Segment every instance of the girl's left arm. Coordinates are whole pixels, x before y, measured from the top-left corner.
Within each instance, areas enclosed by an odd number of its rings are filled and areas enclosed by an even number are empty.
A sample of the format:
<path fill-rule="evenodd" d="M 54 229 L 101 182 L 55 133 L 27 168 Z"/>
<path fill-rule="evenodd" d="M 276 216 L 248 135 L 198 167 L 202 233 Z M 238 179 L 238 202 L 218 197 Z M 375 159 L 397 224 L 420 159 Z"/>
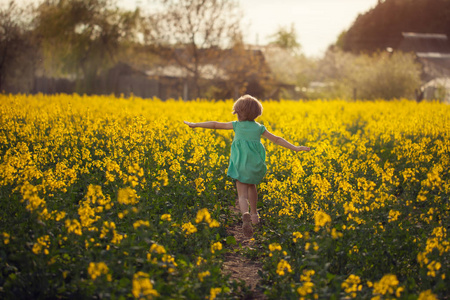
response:
<path fill-rule="evenodd" d="M 297 146 L 290 143 L 283 138 L 275 135 L 266 130 L 265 130 L 263 134 L 262 135 L 267 138 L 272 142 L 276 144 L 284 147 L 297 152 L 300 151 L 310 151 L 310 148 L 305 146 Z"/>
<path fill-rule="evenodd" d="M 195 123 L 185 121 L 183 122 L 191 128 L 196 128 L 196 127 L 212 129 L 226 129 L 228 130 L 233 129 L 233 125 L 232 122 L 225 122 L 209 121 L 205 122 Z"/>

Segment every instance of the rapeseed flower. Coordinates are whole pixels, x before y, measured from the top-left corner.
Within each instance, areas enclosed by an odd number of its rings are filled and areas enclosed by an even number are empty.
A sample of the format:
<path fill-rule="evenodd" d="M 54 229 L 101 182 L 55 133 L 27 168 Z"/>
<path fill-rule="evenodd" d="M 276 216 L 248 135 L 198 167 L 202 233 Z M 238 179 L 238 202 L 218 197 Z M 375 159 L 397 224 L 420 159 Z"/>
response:
<path fill-rule="evenodd" d="M 331 218 L 329 215 L 322 211 L 316 211 L 314 214 L 315 225 L 315 229 L 316 233 L 320 228 L 326 226 L 326 225 L 331 223 Z"/>
<path fill-rule="evenodd" d="M 105 263 L 104 262 L 100 262 L 96 263 L 95 262 L 91 262 L 89 265 L 88 269 L 88 273 L 91 277 L 93 281 L 94 280 L 102 275 L 108 275 L 109 271 L 109 269 Z M 107 276 L 107 280 L 110 281 L 112 280 L 111 276 Z"/>
<path fill-rule="evenodd" d="M 9 244 L 10 240 L 10 234 L 5 232 L 2 233 L 3 237 L 3 241 L 5 245 Z"/>
<path fill-rule="evenodd" d="M 214 243 L 211 246 L 211 253 L 213 253 L 214 255 L 215 251 L 219 251 L 222 250 L 222 243 L 218 242 Z"/>
<path fill-rule="evenodd" d="M 397 288 L 399 282 L 396 276 L 396 275 L 391 274 L 387 274 L 382 277 L 380 281 L 374 283 L 373 286 L 373 294 L 376 295 L 384 295 L 389 294 L 393 295 L 396 291 L 400 291 L 401 293 L 402 287 L 401 289 Z"/>
<path fill-rule="evenodd" d="M 208 271 L 206 271 L 198 273 L 198 277 L 201 282 L 203 282 L 204 278 L 211 275 L 212 274 Z"/>
<path fill-rule="evenodd" d="M 341 287 L 344 289 L 345 293 L 350 294 L 351 297 L 354 298 L 357 296 L 357 292 L 362 290 L 361 280 L 360 277 L 352 274 L 341 284 Z"/>
<path fill-rule="evenodd" d="M 161 215 L 161 220 L 170 222 L 172 219 L 171 220 L 171 215 L 169 214 L 165 214 Z"/>
<path fill-rule="evenodd" d="M 197 228 L 190 222 L 186 223 L 185 222 L 182 226 L 182 228 L 186 235 L 189 235 L 194 233 L 197 232 Z"/>
<path fill-rule="evenodd" d="M 422 292 L 419 294 L 418 300 L 438 300 L 438 298 L 431 290 L 427 290 Z"/>
<path fill-rule="evenodd" d="M 279 263 L 277 264 L 277 268 L 276 273 L 280 276 L 281 276 L 285 275 L 286 271 L 288 273 L 292 273 L 292 269 L 290 265 L 286 260 L 282 259 L 281 259 Z"/>
<path fill-rule="evenodd" d="M 38 238 L 36 243 L 34 243 L 32 250 L 34 254 L 39 254 L 43 252 L 47 255 L 49 254 L 49 249 L 48 251 L 50 244 L 50 236 L 48 235 L 46 235 Z"/>
<path fill-rule="evenodd" d="M 209 300 L 214 300 L 217 296 L 219 294 L 222 292 L 222 288 L 212 288 L 211 287 L 210 292 Z"/>
<path fill-rule="evenodd" d="M 136 273 L 135 273 L 133 277 L 132 286 L 132 293 L 135 298 L 142 299 L 152 299 L 155 297 L 159 297 L 159 293 L 153 288 L 153 285 L 151 280 L 149 274 L 140 271 Z"/>

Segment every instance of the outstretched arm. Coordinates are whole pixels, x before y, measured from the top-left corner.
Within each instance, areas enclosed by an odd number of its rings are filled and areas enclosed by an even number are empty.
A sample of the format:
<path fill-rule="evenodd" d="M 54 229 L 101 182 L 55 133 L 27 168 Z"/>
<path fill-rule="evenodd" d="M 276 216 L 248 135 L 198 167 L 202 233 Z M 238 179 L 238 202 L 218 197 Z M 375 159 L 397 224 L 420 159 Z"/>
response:
<path fill-rule="evenodd" d="M 284 147 L 297 152 L 300 151 L 310 151 L 310 149 L 309 147 L 301 146 L 296 146 L 290 143 L 283 138 L 277 136 L 273 134 L 266 130 L 262 135 L 267 138 L 271 141 L 276 144 Z"/>
<path fill-rule="evenodd" d="M 196 127 L 212 129 L 233 129 L 233 127 L 232 122 L 225 122 L 209 121 L 205 122 L 195 123 L 185 121 L 183 122 L 191 128 L 196 128 Z"/>

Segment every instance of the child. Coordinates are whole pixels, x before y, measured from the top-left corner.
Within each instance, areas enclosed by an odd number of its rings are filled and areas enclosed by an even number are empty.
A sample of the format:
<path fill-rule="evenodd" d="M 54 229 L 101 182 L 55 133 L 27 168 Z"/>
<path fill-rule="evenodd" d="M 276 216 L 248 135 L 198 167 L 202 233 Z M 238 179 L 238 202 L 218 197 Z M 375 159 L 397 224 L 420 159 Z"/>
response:
<path fill-rule="evenodd" d="M 263 178 L 267 170 L 265 162 L 265 149 L 260 140 L 261 135 L 278 145 L 285 147 L 294 151 L 309 151 L 310 147 L 300 146 L 296 146 L 279 137 L 272 134 L 262 125 L 256 122 L 255 119 L 262 114 L 263 108 L 261 103 L 255 98 L 249 95 L 245 95 L 240 98 L 234 103 L 233 110 L 233 114 L 237 114 L 239 121 L 227 122 L 220 122 L 212 121 L 197 123 L 183 122 L 191 128 L 202 127 L 200 128 L 235 130 L 235 136 L 232 144 L 229 165 L 227 175 L 236 180 L 236 184 L 240 209 L 242 214 L 243 226 L 243 231 L 245 236 L 250 237 L 253 235 L 253 228 L 251 223 L 255 224 L 259 223 L 259 216 L 257 212 L 257 191 L 256 186 Z M 251 216 L 249 213 L 249 203 L 250 207 Z"/>

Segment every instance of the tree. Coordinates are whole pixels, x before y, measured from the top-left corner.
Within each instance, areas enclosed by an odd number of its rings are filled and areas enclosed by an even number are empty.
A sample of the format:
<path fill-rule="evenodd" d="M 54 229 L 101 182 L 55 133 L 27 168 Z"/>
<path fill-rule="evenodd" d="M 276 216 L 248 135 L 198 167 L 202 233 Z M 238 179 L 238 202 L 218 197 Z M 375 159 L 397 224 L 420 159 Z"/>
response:
<path fill-rule="evenodd" d="M 346 51 L 350 51 L 354 53 L 383 51 L 388 47 L 395 48 L 400 42 L 402 38 L 402 32 L 437 33 L 443 33 L 450 37 L 450 1 L 446 0 L 388 0 L 381 2 L 379 1 L 376 7 L 363 14 L 358 17 L 348 31 L 341 34 L 336 44 Z"/>
<path fill-rule="evenodd" d="M 416 89 L 421 85 L 420 76 L 421 66 L 415 60 L 414 55 L 397 52 L 392 53 L 384 52 L 379 52 L 369 55 L 356 55 L 336 49 L 330 48 L 319 64 L 318 71 L 320 75 L 319 79 L 324 83 L 327 88 L 323 89 L 315 95 L 319 97 L 334 98 L 338 97 L 350 99 L 354 98 L 371 100 L 375 99 L 414 98 Z"/>
<path fill-rule="evenodd" d="M 305 96 L 301 91 L 307 87 L 314 76 L 315 68 L 315 60 L 307 58 L 301 51 L 301 46 L 297 39 L 297 35 L 293 23 L 290 28 L 281 28 L 272 36 L 272 40 L 266 48 L 265 46 L 264 54 L 276 81 L 286 86 L 294 86 L 296 90 L 281 88 L 281 96 L 285 98 L 300 97 Z"/>
<path fill-rule="evenodd" d="M 27 74 L 30 74 L 29 69 L 33 67 L 33 61 L 35 51 L 35 47 L 32 41 L 31 32 L 29 24 L 25 18 L 25 10 L 18 7 L 13 0 L 5 7 L 0 9 L 0 91 L 8 90 L 13 91 L 18 91 L 20 85 L 25 85 L 24 78 L 31 80 Z"/>
<path fill-rule="evenodd" d="M 46 68 L 52 72 L 74 76 L 78 80 L 78 92 L 92 93 L 95 89 L 93 84 L 100 71 L 110 66 L 119 50 L 120 44 L 127 40 L 135 38 L 135 24 L 140 11 L 130 12 L 122 12 L 110 0 L 46 0 L 39 6 L 36 21 L 36 31 L 42 40 L 43 53 L 46 59 Z"/>
<path fill-rule="evenodd" d="M 297 40 L 297 35 L 294 24 L 291 24 L 291 28 L 289 29 L 282 27 L 273 35 L 272 34 L 272 39 L 273 39 L 270 43 L 271 45 L 275 45 L 283 49 L 294 52 L 295 53 L 299 53 L 301 49 L 301 45 L 300 44 Z"/>
<path fill-rule="evenodd" d="M 266 98 L 274 84 L 274 80 L 266 61 L 264 54 L 260 49 L 254 49 L 250 46 L 244 44 L 241 36 L 237 36 L 232 47 L 230 49 L 222 51 L 219 61 L 219 69 L 223 71 L 222 78 L 219 85 L 217 85 L 212 88 L 216 93 L 208 96 L 221 99 L 230 98 L 237 98 L 241 95 L 246 94 L 250 94 L 258 98 L 262 99 Z M 216 86 L 221 88 L 217 89 Z"/>
<path fill-rule="evenodd" d="M 147 44 L 152 45 L 153 50 L 170 63 L 174 63 L 183 69 L 188 75 L 186 80 L 192 81 L 195 88 L 194 97 L 202 96 L 203 89 L 202 82 L 202 66 L 219 64 L 219 58 L 223 53 L 222 49 L 227 47 L 240 32 L 240 25 L 238 7 L 234 1 L 228 0 L 158 0 L 155 6 L 155 12 L 147 17 L 146 28 L 144 32 L 144 38 Z"/>

